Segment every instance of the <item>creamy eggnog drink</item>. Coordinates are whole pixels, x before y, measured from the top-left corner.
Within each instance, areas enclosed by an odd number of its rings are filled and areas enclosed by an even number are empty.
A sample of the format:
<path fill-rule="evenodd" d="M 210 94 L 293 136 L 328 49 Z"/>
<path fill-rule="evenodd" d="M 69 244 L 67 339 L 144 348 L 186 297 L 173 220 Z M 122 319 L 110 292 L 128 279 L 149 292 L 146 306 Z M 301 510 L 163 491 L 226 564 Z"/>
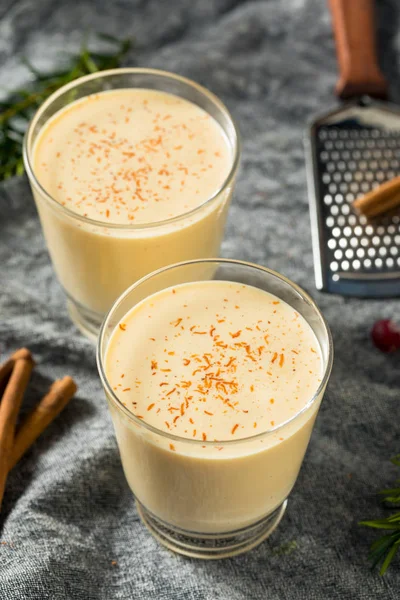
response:
<path fill-rule="evenodd" d="M 280 509 L 294 485 L 310 436 L 319 403 L 311 401 L 321 390 L 326 364 L 319 342 L 312 328 L 300 313 L 279 297 L 256 287 L 233 281 L 199 281 L 185 283 L 157 291 L 139 302 L 116 323 L 110 336 L 104 358 L 105 375 L 114 395 L 133 418 L 129 420 L 112 406 L 116 433 L 125 474 L 137 500 L 150 516 L 181 531 L 213 535 L 220 535 L 249 528 Z"/>
<path fill-rule="evenodd" d="M 84 328 L 95 331 L 112 302 L 134 281 L 157 268 L 184 259 L 216 256 L 219 251 L 237 160 L 236 133 L 226 110 L 212 94 L 188 80 L 164 73 L 131 69 L 96 74 L 69 85 L 48 100 L 29 131 L 25 158 L 48 247 L 59 279 L 67 293 L 73 318 Z"/>

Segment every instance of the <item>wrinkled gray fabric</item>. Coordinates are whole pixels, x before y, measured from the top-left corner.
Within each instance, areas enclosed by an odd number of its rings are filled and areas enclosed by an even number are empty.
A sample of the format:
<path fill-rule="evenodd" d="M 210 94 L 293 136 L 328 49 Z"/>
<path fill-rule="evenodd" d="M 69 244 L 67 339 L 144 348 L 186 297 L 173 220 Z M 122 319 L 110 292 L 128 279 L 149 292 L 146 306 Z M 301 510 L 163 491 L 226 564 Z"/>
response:
<path fill-rule="evenodd" d="M 244 0 L 103 1 L 1 0 L 0 5 L 0 89 L 11 89 L 28 79 L 27 69 L 19 65 L 17 55 L 25 55 L 44 69 L 60 63 L 59 52 L 76 50 L 84 30 L 91 29 L 136 38 L 136 46 L 125 63 L 177 71 L 206 85 L 226 102 L 239 124 L 243 139 L 243 162 L 221 254 L 257 262 L 282 272 L 312 292 L 332 327 L 336 351 L 334 370 L 300 476 L 282 523 L 269 540 L 247 555 L 210 564 L 175 556 L 157 544 L 140 522 L 121 468 L 110 419 L 96 371 L 94 347 L 70 324 L 63 296 L 50 263 L 26 179 L 13 179 L 0 186 L 0 339 L 2 356 L 22 345 L 29 345 L 38 362 L 24 405 L 24 412 L 35 403 L 55 378 L 71 373 L 79 384 L 79 394 L 10 475 L 0 518 L 0 600 L 65 599 L 93 600 L 102 599 L 259 600 L 394 599 L 400 596 L 400 556 L 384 579 L 368 569 L 367 552 L 375 533 L 357 526 L 359 519 L 383 515 L 374 492 L 392 482 L 397 474 L 388 459 L 400 450 L 399 425 L 400 355 L 385 356 L 374 349 L 369 338 L 370 325 L 378 318 L 399 316 L 399 301 L 360 301 L 318 294 L 314 288 L 302 136 L 307 120 L 332 105 L 336 66 L 329 14 L 322 0 Z M 393 98 L 399 102 L 400 9 L 396 0 L 379 2 L 379 32 L 383 66 L 392 83 Z"/>

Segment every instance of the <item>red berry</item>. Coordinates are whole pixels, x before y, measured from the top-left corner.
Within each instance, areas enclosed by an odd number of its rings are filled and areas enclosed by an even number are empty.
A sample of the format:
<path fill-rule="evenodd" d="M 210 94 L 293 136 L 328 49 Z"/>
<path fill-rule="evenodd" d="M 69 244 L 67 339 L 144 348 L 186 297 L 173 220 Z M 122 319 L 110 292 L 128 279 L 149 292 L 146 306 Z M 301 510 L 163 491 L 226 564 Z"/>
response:
<path fill-rule="evenodd" d="M 400 348 L 400 329 L 398 325 L 391 320 L 387 319 L 376 321 L 371 331 L 371 335 L 374 345 L 383 352 L 394 352 Z"/>

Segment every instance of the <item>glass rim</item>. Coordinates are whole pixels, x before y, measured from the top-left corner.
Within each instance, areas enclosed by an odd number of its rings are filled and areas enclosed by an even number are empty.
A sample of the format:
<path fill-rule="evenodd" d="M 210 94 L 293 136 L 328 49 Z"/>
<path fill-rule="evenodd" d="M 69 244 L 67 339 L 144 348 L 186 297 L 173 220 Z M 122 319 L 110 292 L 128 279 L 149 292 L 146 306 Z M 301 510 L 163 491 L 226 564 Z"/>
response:
<path fill-rule="evenodd" d="M 180 221 L 194 215 L 205 207 L 211 205 L 232 182 L 238 169 L 241 150 L 240 135 L 236 123 L 225 104 L 213 93 L 203 86 L 188 78 L 171 72 L 157 69 L 145 68 L 128 67 L 99 71 L 76 79 L 58 89 L 40 105 L 33 117 L 24 136 L 23 145 L 23 159 L 27 175 L 32 186 L 36 188 L 40 193 L 53 208 L 70 217 L 86 224 L 109 230 L 137 231 L 160 227 Z M 125 74 L 134 74 L 151 75 L 175 81 L 195 89 L 209 100 L 227 116 L 233 128 L 234 136 L 234 142 L 231 167 L 227 176 L 215 193 L 198 206 L 188 211 L 165 220 L 133 224 L 109 223 L 80 215 L 69 208 L 60 204 L 53 196 L 49 194 L 37 179 L 33 165 L 32 148 L 29 147 L 34 129 L 43 113 L 61 95 L 90 81 L 101 78 Z"/>
<path fill-rule="evenodd" d="M 284 276 L 266 267 L 245 261 L 221 258 L 213 258 L 209 259 L 198 259 L 180 262 L 159 269 L 145 276 L 133 284 L 118 297 L 104 318 L 99 334 L 96 355 L 97 367 L 104 390 L 113 403 L 131 422 L 149 431 L 169 440 L 196 446 L 215 446 L 215 444 L 234 445 L 255 441 L 278 432 L 296 420 L 312 406 L 323 391 L 331 373 L 333 362 L 333 341 L 329 327 L 323 315 L 314 300 L 299 286 Z M 102 351 L 105 337 L 109 322 L 115 311 L 131 292 L 148 280 L 160 274 L 176 268 L 205 263 L 217 264 L 222 263 L 236 265 L 256 270 L 273 277 L 288 285 L 298 293 L 301 298 L 309 304 L 322 323 L 327 341 L 328 351 L 327 358 L 320 384 L 315 392 L 304 406 L 292 416 L 282 423 L 260 433 L 235 440 L 222 440 L 206 441 L 187 438 L 164 431 L 135 416 L 119 399 L 112 388 L 107 378 L 103 365 Z"/>

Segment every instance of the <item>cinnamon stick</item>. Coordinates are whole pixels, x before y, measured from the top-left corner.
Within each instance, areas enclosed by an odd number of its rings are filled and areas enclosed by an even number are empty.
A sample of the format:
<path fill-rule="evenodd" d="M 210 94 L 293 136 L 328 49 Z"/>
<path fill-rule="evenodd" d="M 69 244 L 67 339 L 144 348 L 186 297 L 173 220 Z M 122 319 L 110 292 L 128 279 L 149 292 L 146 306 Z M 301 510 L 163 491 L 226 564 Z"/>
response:
<path fill-rule="evenodd" d="M 34 362 L 31 356 L 27 356 L 24 358 L 17 358 L 14 365 L 2 398 L 0 404 L 0 510 L 9 468 L 9 463 L 14 442 L 15 427 L 19 411 L 25 391 L 29 381 L 34 364 Z"/>
<path fill-rule="evenodd" d="M 20 427 L 15 437 L 14 444 L 8 465 L 10 471 L 23 455 L 46 428 L 64 408 L 73 396 L 77 390 L 77 386 L 74 380 L 66 375 L 63 379 L 55 381 L 51 386 L 48 392 L 31 412 L 26 417 Z"/>
<path fill-rule="evenodd" d="M 384 183 L 353 202 L 353 208 L 358 212 L 368 217 L 375 217 L 382 213 L 390 211 L 400 205 L 400 176 Z"/>
<path fill-rule="evenodd" d="M 0 365 L 0 386 L 11 372 L 15 364 L 16 360 L 23 358 L 33 360 L 30 351 L 26 348 L 21 348 L 13 353 L 5 362 Z"/>

